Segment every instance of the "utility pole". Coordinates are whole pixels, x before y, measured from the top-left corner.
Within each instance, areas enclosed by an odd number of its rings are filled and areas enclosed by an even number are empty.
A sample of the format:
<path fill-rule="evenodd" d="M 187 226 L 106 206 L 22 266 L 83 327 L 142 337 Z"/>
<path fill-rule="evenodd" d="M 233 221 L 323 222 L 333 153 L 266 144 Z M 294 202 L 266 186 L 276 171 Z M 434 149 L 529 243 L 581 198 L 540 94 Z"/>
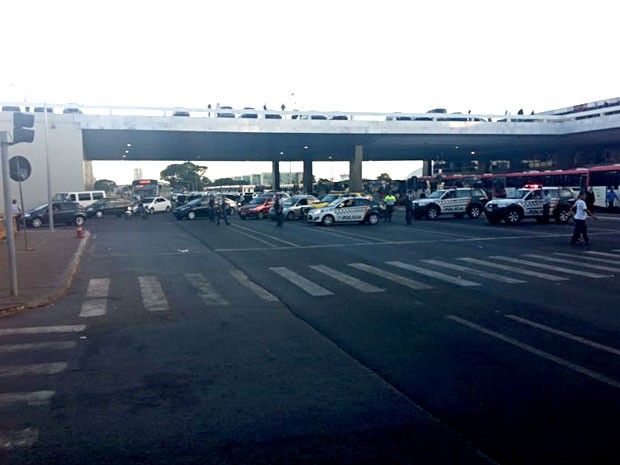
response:
<path fill-rule="evenodd" d="M 8 157 L 9 133 L 5 131 L 0 132 L 0 144 L 3 188 L 6 236 L 8 257 L 10 296 L 18 296 L 17 274 L 15 250 L 15 239 L 13 227 L 13 220 L 11 208 L 11 199 L 9 185 L 9 166 Z"/>

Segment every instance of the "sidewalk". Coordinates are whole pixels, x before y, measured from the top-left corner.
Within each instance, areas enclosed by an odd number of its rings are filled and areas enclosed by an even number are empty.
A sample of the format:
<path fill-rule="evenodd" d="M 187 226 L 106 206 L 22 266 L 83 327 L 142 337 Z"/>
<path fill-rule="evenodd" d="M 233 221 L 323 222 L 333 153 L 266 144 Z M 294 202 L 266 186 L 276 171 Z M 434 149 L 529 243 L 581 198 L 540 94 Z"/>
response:
<path fill-rule="evenodd" d="M 40 230 L 28 229 L 25 233 L 21 230 L 15 237 L 15 251 L 17 274 L 17 296 L 10 296 L 10 289 L 8 263 L 8 250 L 6 240 L 0 240 L 0 317 L 23 309 L 36 307 L 48 304 L 63 295 L 70 285 L 82 254 L 90 238 L 89 233 L 85 231 L 85 236 L 81 239 L 76 238 L 76 231 L 72 228 L 57 228 L 53 233 L 46 228 Z"/>

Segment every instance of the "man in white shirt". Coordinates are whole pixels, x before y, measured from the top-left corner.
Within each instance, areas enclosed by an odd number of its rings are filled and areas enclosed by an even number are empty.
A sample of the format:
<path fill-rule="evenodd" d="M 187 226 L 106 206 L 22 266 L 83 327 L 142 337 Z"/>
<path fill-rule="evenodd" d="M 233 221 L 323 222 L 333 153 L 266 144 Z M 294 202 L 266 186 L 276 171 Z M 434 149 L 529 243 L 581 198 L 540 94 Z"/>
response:
<path fill-rule="evenodd" d="M 587 207 L 585 201 L 586 193 L 580 193 L 578 199 L 573 207 L 574 213 L 573 217 L 575 225 L 573 235 L 570 242 L 571 246 L 582 242 L 579 237 L 583 235 L 586 246 L 590 244 L 590 240 L 587 233 L 586 219 L 589 214 L 592 218 L 596 218 L 593 214 Z"/>

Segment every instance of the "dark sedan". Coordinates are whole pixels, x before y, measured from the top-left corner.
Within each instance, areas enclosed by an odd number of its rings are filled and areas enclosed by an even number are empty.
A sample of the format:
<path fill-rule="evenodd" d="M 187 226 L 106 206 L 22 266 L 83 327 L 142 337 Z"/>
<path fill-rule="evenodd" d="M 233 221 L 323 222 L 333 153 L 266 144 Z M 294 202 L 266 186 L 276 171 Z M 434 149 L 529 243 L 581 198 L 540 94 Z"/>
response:
<path fill-rule="evenodd" d="M 201 196 L 182 205 L 176 208 L 172 212 L 176 219 L 180 220 L 184 219 L 193 220 L 197 218 L 210 217 L 214 214 L 209 206 L 209 198 L 206 196 Z"/>
<path fill-rule="evenodd" d="M 107 215 L 114 215 L 118 217 L 122 216 L 127 209 L 131 204 L 130 200 L 123 199 L 105 198 L 97 201 L 86 208 L 85 212 L 88 219 L 94 217 L 100 219 Z"/>
<path fill-rule="evenodd" d="M 78 203 L 72 202 L 53 202 L 52 206 L 53 210 L 53 216 L 54 224 L 83 225 L 86 220 L 86 215 L 84 209 Z M 27 226 L 38 228 L 48 223 L 49 216 L 48 203 L 34 209 L 24 212 L 24 219 Z M 20 222 L 22 221 L 21 217 Z"/>

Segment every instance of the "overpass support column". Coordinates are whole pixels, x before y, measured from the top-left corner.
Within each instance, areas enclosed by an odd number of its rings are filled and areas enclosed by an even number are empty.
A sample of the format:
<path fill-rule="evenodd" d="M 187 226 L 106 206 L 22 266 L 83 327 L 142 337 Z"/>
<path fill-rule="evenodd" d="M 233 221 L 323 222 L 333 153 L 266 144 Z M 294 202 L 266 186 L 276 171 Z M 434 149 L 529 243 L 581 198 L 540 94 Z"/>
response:
<path fill-rule="evenodd" d="M 279 161 L 272 161 L 272 171 L 273 185 L 272 187 L 274 191 L 279 191 L 280 189 L 280 178 Z"/>
<path fill-rule="evenodd" d="M 355 152 L 353 158 L 350 162 L 349 179 L 349 190 L 353 192 L 361 192 L 363 187 L 362 182 L 362 172 L 363 150 L 363 145 L 355 145 Z"/>
<path fill-rule="evenodd" d="M 310 195 L 313 191 L 312 180 L 313 176 L 312 167 L 312 159 L 304 159 L 303 164 L 303 192 Z"/>
<path fill-rule="evenodd" d="M 423 160 L 422 172 L 422 176 L 432 176 L 432 160 Z"/>

